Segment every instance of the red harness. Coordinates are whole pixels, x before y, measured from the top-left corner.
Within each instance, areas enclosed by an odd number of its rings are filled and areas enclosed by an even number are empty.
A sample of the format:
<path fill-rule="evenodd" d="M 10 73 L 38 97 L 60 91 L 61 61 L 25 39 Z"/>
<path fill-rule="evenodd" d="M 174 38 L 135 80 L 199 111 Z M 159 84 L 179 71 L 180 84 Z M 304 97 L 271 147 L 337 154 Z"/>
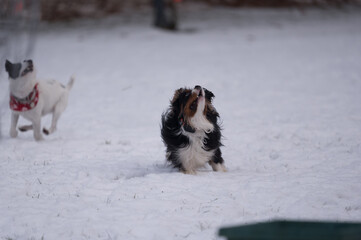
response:
<path fill-rule="evenodd" d="M 36 107 L 37 104 L 39 99 L 38 82 L 34 87 L 33 89 L 28 96 L 22 99 L 18 98 L 11 94 L 10 95 L 10 104 L 9 102 L 10 107 L 13 111 L 17 111 L 22 112 L 30 110 Z"/>

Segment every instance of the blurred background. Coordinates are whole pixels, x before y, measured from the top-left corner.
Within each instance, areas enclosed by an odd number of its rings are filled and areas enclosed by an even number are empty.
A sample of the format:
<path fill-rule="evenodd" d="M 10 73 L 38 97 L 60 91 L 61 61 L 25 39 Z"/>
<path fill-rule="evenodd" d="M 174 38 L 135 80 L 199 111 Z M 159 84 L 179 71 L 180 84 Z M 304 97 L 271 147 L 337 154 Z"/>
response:
<path fill-rule="evenodd" d="M 154 26 L 168 30 L 177 30 L 181 29 L 183 20 L 193 13 L 193 15 L 199 15 L 199 10 L 202 11 L 219 8 L 252 9 L 258 8 L 263 9 L 277 8 L 284 9 L 295 9 L 301 12 L 314 8 L 325 9 L 338 9 L 341 11 L 347 8 L 354 7 L 360 7 L 361 0 L 0 0 L 0 42 L 1 62 L 7 56 L 17 59 L 17 60 L 30 57 L 34 47 L 37 27 L 40 22 L 44 23 L 57 22 L 68 22 L 77 19 L 98 19 L 113 15 L 122 15 L 130 19 L 135 15 L 139 14 L 149 18 L 149 20 Z"/>
<path fill-rule="evenodd" d="M 174 5 L 180 8 L 185 7 L 184 5 L 204 4 L 209 6 L 216 7 L 254 8 L 288 8 L 290 7 L 302 9 L 312 7 L 317 7 L 321 8 L 332 7 L 341 8 L 347 5 L 359 5 L 360 1 L 358 0 L 36 0 L 24 0 L 20 1 L 10 0 L 2 0 L 4 6 L 8 3 L 23 2 L 24 7 L 29 9 L 33 6 L 39 7 L 40 15 L 41 20 L 48 21 L 53 21 L 70 20 L 75 18 L 88 17 L 101 17 L 111 14 L 132 11 L 137 11 L 151 8 L 155 8 L 160 5 L 164 5 L 164 9 L 169 9 Z"/>
<path fill-rule="evenodd" d="M 134 20 L 134 16 L 141 16 L 148 19 L 153 26 L 168 30 L 194 30 L 191 25 L 190 29 L 182 29 L 182 22 L 188 18 L 196 17 L 207 11 L 218 9 L 282 9 L 295 10 L 303 13 L 309 9 L 337 9 L 341 11 L 352 8 L 359 8 L 361 4 L 361 0 L 0 0 L 0 53 L 1 61 L 4 61 L 5 56 L 11 57 L 17 60 L 26 58 L 31 56 L 35 43 L 35 37 L 37 29 L 39 23 L 66 22 L 70 22 L 77 19 L 99 19 L 114 15 L 122 16 L 123 23 Z M 217 12 L 213 12 L 214 15 L 210 14 L 213 19 L 218 17 Z M 234 22 L 240 19 L 234 18 Z"/>

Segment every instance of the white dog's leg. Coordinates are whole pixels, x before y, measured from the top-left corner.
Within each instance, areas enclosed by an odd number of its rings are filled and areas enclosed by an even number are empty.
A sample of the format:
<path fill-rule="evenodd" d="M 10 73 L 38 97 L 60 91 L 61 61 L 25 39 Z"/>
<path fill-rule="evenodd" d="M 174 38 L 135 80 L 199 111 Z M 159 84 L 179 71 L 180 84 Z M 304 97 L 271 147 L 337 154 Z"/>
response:
<path fill-rule="evenodd" d="M 45 128 L 43 128 L 43 132 L 47 135 L 51 134 L 56 131 L 57 125 L 58 119 L 59 121 L 60 116 L 65 109 L 66 107 L 67 102 L 66 99 L 62 98 L 62 100 L 56 105 L 53 113 L 51 126 L 49 130 L 48 130 Z"/>
<path fill-rule="evenodd" d="M 12 112 L 11 116 L 11 120 L 10 135 L 12 138 L 16 138 L 18 134 L 18 130 L 17 132 L 16 128 L 19 118 L 19 114 L 17 114 L 13 112 Z"/>
<path fill-rule="evenodd" d="M 43 133 L 47 135 L 51 134 L 56 131 L 57 122 L 60 117 L 60 114 L 62 113 L 54 112 L 52 117 L 52 121 L 50 129 L 48 130 L 45 128 L 43 128 Z"/>
<path fill-rule="evenodd" d="M 40 117 L 36 119 L 33 122 L 34 137 L 36 141 L 40 141 L 44 139 L 43 138 L 41 131 L 41 119 Z"/>

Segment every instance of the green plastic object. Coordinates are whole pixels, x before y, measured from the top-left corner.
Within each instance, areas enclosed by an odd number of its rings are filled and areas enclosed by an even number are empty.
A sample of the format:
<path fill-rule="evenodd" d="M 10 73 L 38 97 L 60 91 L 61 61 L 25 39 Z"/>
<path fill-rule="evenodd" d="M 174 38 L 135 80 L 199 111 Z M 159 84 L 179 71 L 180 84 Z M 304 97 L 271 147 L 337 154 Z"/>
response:
<path fill-rule="evenodd" d="M 229 240 L 361 240 L 361 223 L 351 222 L 332 222 L 310 221 L 293 221 L 280 220 L 276 221 L 252 224 L 242 226 L 225 228 L 221 228 L 218 235 L 226 237 Z"/>

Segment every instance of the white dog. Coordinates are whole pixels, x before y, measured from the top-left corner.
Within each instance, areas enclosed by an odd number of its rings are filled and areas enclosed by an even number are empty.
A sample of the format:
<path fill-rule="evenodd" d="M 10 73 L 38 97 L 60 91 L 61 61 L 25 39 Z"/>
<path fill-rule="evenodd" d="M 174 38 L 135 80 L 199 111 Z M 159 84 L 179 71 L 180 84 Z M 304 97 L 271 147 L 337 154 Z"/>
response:
<path fill-rule="evenodd" d="M 65 86 L 54 80 L 42 82 L 43 81 L 37 81 L 36 74 L 32 60 L 26 60 L 21 63 L 12 63 L 6 59 L 5 68 L 9 75 L 10 103 L 10 107 L 12 111 L 11 119 L 10 136 L 14 138 L 19 134 L 16 128 L 19 117 L 19 115 L 32 122 L 32 125 L 18 127 L 20 131 L 25 131 L 33 129 L 34 133 L 34 138 L 38 141 L 43 139 L 41 131 L 41 117 L 52 112 L 52 121 L 50 129 L 48 130 L 44 128 L 43 131 L 46 135 L 53 133 L 56 129 L 58 119 L 67 106 L 69 90 L 73 87 L 74 79 L 72 76 L 67 86 Z"/>

